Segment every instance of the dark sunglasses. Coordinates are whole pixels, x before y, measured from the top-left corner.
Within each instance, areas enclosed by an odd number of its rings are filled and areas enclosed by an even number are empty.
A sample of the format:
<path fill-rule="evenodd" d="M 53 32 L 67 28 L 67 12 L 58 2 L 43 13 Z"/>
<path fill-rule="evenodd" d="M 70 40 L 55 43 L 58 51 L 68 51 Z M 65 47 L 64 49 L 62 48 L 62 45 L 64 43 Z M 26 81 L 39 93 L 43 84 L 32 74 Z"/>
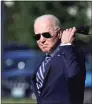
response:
<path fill-rule="evenodd" d="M 44 32 L 46 33 L 39 34 L 35 34 L 34 37 L 37 42 L 40 38 L 41 36 L 41 35 L 46 38 L 51 38 L 52 37 L 49 32 Z"/>

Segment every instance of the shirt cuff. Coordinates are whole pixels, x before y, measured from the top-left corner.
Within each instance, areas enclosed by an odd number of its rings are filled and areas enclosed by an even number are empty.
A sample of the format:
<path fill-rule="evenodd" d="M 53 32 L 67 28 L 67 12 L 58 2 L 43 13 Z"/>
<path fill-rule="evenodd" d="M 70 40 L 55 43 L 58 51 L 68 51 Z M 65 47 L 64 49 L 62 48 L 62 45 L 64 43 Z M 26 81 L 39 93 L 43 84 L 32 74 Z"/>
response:
<path fill-rule="evenodd" d="M 60 46 L 72 45 L 71 43 L 67 43 L 63 44 L 61 42 Z"/>

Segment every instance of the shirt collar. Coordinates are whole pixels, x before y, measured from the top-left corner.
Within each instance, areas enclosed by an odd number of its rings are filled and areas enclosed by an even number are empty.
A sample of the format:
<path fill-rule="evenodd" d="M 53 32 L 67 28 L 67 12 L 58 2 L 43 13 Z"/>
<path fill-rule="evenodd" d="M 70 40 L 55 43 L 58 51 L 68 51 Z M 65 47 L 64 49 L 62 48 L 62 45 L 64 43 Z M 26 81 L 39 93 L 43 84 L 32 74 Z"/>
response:
<path fill-rule="evenodd" d="M 49 54 L 52 58 L 59 49 L 60 43 L 55 49 L 54 51 Z M 48 55 L 48 53 L 45 54 Z"/>

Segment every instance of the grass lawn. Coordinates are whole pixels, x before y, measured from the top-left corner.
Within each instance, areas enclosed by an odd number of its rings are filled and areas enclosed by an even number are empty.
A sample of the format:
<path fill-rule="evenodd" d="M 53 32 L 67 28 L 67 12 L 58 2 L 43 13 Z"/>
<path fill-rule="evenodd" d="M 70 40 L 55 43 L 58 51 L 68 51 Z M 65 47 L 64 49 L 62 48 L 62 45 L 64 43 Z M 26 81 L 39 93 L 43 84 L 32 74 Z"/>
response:
<path fill-rule="evenodd" d="M 1 101 L 2 104 L 36 104 L 36 100 L 32 100 L 31 98 L 20 98 L 22 99 L 16 98 L 2 98 Z"/>

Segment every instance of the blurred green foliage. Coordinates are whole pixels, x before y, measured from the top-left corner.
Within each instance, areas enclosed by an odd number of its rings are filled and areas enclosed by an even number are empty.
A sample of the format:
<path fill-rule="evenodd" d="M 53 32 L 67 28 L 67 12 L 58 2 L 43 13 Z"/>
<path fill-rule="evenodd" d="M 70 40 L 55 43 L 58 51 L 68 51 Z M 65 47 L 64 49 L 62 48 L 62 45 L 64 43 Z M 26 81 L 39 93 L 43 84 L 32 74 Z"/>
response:
<path fill-rule="evenodd" d="M 38 104 L 35 102 L 37 101 L 30 98 L 3 98 L 1 102 L 3 104 Z"/>
<path fill-rule="evenodd" d="M 58 17 L 60 20 L 62 24 L 62 28 L 67 28 L 71 27 L 76 26 L 91 25 L 88 23 L 90 23 L 89 19 L 88 19 L 86 14 L 86 10 L 88 6 L 88 2 L 74 1 L 42 1 L 14 1 L 14 5 L 11 7 L 9 7 L 5 6 L 6 16 L 6 27 L 5 29 L 6 33 L 5 42 L 8 43 L 11 41 L 15 41 L 17 43 L 21 43 L 26 44 L 33 48 L 37 48 L 37 46 L 35 40 L 33 38 L 33 33 L 34 35 L 33 28 L 33 24 L 35 19 L 39 16 L 45 14 L 52 14 Z M 78 9 L 75 15 L 71 15 L 71 12 L 70 15 L 68 11 L 70 7 Z M 92 45 L 92 38 L 88 37 L 88 43 L 90 38 L 90 40 Z M 83 38 L 81 39 L 79 35 L 79 39 L 84 40 L 86 40 Z M 85 44 L 85 41 L 84 42 Z"/>

